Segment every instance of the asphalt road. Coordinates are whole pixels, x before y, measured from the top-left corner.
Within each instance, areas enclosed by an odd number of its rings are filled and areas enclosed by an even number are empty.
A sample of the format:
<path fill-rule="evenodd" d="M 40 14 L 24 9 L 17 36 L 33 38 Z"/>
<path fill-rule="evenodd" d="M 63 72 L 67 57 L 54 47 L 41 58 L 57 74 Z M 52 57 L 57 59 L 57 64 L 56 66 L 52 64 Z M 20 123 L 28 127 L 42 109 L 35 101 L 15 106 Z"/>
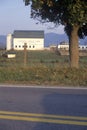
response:
<path fill-rule="evenodd" d="M 79 89 L 57 88 L 45 88 L 21 87 L 4 87 L 6 86 L 2 87 L 1 85 L 0 90 L 0 130 L 87 130 L 87 89 Z"/>

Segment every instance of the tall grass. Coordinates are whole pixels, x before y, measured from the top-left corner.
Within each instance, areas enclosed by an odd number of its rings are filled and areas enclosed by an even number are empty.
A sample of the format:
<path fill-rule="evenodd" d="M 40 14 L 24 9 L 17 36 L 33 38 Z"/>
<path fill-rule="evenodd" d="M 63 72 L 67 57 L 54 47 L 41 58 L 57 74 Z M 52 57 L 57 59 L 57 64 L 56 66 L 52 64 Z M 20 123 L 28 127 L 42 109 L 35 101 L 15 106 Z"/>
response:
<path fill-rule="evenodd" d="M 0 57 L 0 83 L 11 83 L 30 84 L 35 84 L 42 85 L 42 84 L 46 85 L 50 85 L 73 86 L 87 86 L 87 57 L 81 57 L 80 60 L 80 68 L 78 69 L 73 69 L 69 68 L 69 57 L 67 56 L 60 56 L 53 52 L 47 51 L 28 51 L 27 54 L 27 63 L 25 67 L 24 64 L 24 52 L 22 51 L 16 51 L 16 58 L 12 59 L 8 59 L 3 57 Z"/>

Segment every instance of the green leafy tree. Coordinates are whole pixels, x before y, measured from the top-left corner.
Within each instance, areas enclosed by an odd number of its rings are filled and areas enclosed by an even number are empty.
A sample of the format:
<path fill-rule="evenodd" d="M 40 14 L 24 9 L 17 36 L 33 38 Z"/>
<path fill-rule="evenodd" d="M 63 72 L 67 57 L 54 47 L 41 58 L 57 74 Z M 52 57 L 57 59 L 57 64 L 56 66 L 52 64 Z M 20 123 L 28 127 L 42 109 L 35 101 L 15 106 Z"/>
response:
<path fill-rule="evenodd" d="M 69 38 L 69 47 L 70 61 L 70 65 L 72 69 L 73 67 L 78 68 L 79 66 L 79 51 L 78 47 L 79 45 L 78 41 L 79 37 L 84 38 L 86 35 L 87 37 L 87 0 L 24 0 L 26 6 L 27 5 L 31 4 L 31 17 L 33 18 L 37 18 L 42 22 L 52 22 L 57 25 L 57 24 L 61 24 L 65 26 L 65 31 L 67 34 Z"/>

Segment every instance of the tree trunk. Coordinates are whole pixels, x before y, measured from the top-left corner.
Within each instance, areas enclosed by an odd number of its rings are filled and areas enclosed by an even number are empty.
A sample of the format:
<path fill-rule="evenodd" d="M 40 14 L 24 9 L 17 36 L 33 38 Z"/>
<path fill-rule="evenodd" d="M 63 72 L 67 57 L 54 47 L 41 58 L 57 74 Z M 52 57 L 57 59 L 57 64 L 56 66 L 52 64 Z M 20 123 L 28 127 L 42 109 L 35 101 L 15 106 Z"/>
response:
<path fill-rule="evenodd" d="M 79 68 L 79 50 L 78 37 L 78 32 L 79 26 L 78 25 L 74 25 L 72 30 L 71 33 L 69 40 L 70 44 L 69 43 L 69 47 L 70 61 L 70 67 L 73 68 Z"/>

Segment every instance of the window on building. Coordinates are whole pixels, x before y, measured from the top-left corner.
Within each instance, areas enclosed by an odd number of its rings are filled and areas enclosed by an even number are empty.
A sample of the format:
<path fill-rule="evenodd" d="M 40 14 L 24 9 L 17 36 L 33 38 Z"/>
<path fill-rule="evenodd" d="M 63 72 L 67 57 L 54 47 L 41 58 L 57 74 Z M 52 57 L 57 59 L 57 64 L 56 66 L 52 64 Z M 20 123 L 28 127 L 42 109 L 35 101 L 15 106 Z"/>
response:
<path fill-rule="evenodd" d="M 17 45 L 15 45 L 15 48 L 17 48 Z"/>
<path fill-rule="evenodd" d="M 35 48 L 34 44 L 33 47 L 34 48 Z"/>
<path fill-rule="evenodd" d="M 84 47 L 81 48 L 84 49 Z"/>

